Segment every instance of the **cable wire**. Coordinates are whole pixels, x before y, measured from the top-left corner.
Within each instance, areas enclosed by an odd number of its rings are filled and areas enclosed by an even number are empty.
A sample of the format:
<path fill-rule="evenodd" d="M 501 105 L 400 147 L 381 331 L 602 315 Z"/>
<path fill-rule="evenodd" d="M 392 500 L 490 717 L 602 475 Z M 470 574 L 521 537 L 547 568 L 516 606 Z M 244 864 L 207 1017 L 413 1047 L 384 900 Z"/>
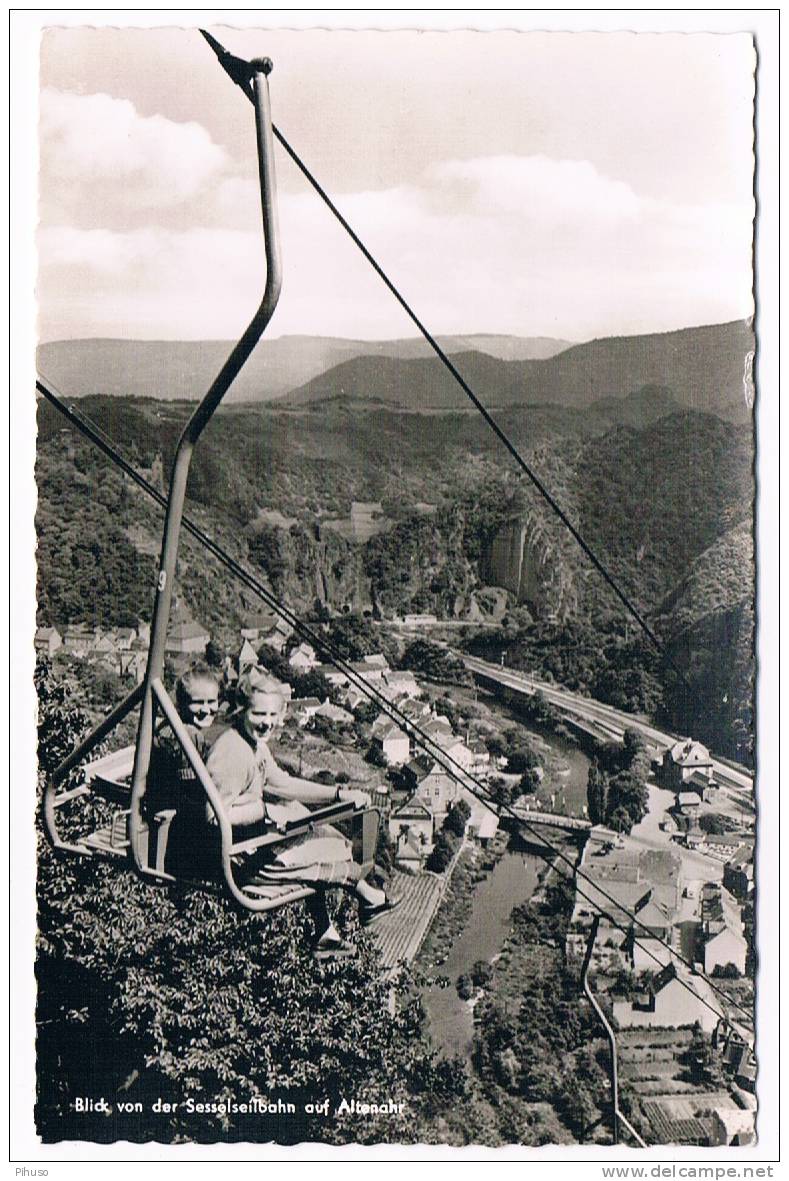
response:
<path fill-rule="evenodd" d="M 752 1020 L 752 1015 L 747 1008 L 729 996 L 705 974 L 700 972 L 665 940 L 658 936 L 631 911 L 620 903 L 518 812 L 510 805 L 499 805 L 492 800 L 486 787 L 439 745 L 336 651 L 329 641 L 298 618 L 295 614 L 188 518 L 184 515 L 183 527 L 237 578 L 256 594 L 295 630 L 328 656 L 358 689 L 411 737 L 457 782 L 500 819 L 503 814 L 531 834 L 554 855 L 552 860 L 539 851 L 540 856 L 556 870 L 555 861 L 560 859 L 570 867 L 571 874 L 560 874 L 563 880 L 575 880 L 576 892 L 615 927 L 629 937 L 663 969 L 664 964 L 655 953 L 636 938 L 632 927 L 626 927 L 579 887 L 578 877 L 587 882 L 610 903 L 699 977 L 717 994 Z M 64 401 L 51 387 L 39 379 L 36 383 L 37 390 L 144 491 L 164 509 L 168 500 L 126 460 L 101 428 Z M 726 1023 L 730 1024 L 728 1017 L 713 1006 L 678 975 L 679 982 L 697 999 Z"/>
<path fill-rule="evenodd" d="M 326 191 L 277 126 L 272 124 L 273 134 L 290 158 L 360 251 L 453 378 L 493 431 L 521 470 L 560 519 L 589 560 L 628 612 L 636 621 L 654 646 L 689 690 L 690 685 L 685 675 L 638 609 L 623 591 L 548 489 L 468 383 L 335 204 Z M 248 64 L 226 51 L 215 38 L 202 29 L 201 33 L 213 50 L 223 68 L 251 102 L 253 97 L 244 68 Z"/>

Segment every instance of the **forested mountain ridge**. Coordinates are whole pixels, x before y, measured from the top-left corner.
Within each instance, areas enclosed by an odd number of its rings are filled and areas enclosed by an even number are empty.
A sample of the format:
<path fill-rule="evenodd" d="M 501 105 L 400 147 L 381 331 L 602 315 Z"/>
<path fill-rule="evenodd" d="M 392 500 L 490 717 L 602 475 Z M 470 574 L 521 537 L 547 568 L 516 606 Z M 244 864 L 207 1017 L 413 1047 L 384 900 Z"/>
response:
<path fill-rule="evenodd" d="M 479 620 L 475 597 L 485 586 L 503 586 L 509 591 L 509 627 L 574 623 L 628 636 L 623 613 L 567 532 L 533 487 L 503 464 L 495 437 L 477 435 L 477 421 L 464 415 L 441 416 L 435 433 L 424 428 L 436 419 L 400 413 L 289 412 L 247 407 L 218 413 L 195 455 L 186 511 L 299 613 L 321 601 L 331 610 L 370 610 L 385 616 L 425 610 L 444 618 Z M 729 700 L 746 700 L 752 656 L 746 609 L 752 592 L 752 568 L 736 543 L 752 517 L 751 430 L 701 413 L 672 412 L 642 427 L 621 426 L 591 435 L 607 423 L 593 410 L 574 415 L 576 431 L 550 429 L 562 420 L 546 417 L 530 448 L 527 431 L 521 444 L 532 466 L 635 603 L 678 650 L 691 675 L 702 677 L 697 700 L 709 700 L 710 654 L 718 633 L 731 637 Z M 79 619 L 106 624 L 131 622 L 150 613 L 161 512 L 43 402 L 39 413 L 39 618 L 60 625 Z M 82 407 L 160 487 L 189 408 L 186 404 L 98 398 L 83 400 Z M 256 603 L 192 542 L 185 540 L 179 565 L 177 592 L 182 605 L 210 629 L 220 645 L 235 645 L 239 620 Z M 363 544 L 344 537 L 327 521 L 346 516 L 354 500 L 381 502 L 383 528 Z"/>
<path fill-rule="evenodd" d="M 149 397 L 165 400 L 196 400 L 205 392 L 235 345 L 232 341 L 169 341 L 94 338 L 46 342 L 39 346 L 37 361 L 43 379 L 52 381 L 67 397 L 82 397 L 97 394 L 127 397 Z M 301 335 L 290 335 L 274 338 L 263 337 L 227 395 L 228 402 L 265 402 L 278 398 L 338 364 L 356 357 L 391 358 L 426 358 L 433 355 L 429 345 L 421 338 L 371 341 Z M 570 342 L 543 337 L 470 334 L 461 336 L 440 336 L 439 343 L 448 355 L 473 349 L 508 361 L 550 357 L 568 346 Z"/>
<path fill-rule="evenodd" d="M 581 408 L 612 398 L 622 398 L 646 386 L 666 389 L 681 407 L 713 413 L 727 420 L 745 423 L 751 416 L 752 395 L 746 358 L 754 352 L 753 328 L 745 320 L 725 324 L 686 329 L 669 333 L 602 339 L 571 347 L 549 359 L 503 360 L 477 352 L 462 352 L 452 358 L 455 366 L 483 403 L 491 408 L 545 404 Z M 470 403 L 439 359 L 376 358 L 363 356 L 344 361 L 291 392 L 283 401 L 294 407 L 341 398 L 356 402 L 379 403 L 411 409 L 461 409 Z"/>

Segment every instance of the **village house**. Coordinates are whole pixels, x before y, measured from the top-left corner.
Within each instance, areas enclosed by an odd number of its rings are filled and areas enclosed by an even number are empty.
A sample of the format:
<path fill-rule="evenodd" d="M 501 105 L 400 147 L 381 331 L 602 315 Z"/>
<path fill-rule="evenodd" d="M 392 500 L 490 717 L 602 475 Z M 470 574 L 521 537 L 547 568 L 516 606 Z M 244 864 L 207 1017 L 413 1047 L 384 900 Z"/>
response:
<path fill-rule="evenodd" d="M 115 630 L 116 645 L 118 649 L 126 651 L 131 650 L 132 645 L 137 637 L 135 629 L 127 627 L 120 627 Z"/>
<path fill-rule="evenodd" d="M 657 974 L 647 988 L 638 993 L 633 1000 L 615 1000 L 613 1004 L 613 1015 L 620 1029 L 643 1027 L 677 1028 L 694 1025 L 697 1021 L 705 1032 L 711 1033 L 717 1023 L 717 1013 L 693 987 L 692 978 L 686 981 L 684 971 L 673 961 Z"/>
<path fill-rule="evenodd" d="M 324 703 L 320 705 L 316 712 L 316 716 L 321 716 L 335 723 L 340 724 L 351 723 L 354 719 L 351 713 L 339 706 L 334 705 L 327 699 Z"/>
<path fill-rule="evenodd" d="M 412 868 L 420 868 L 433 846 L 434 820 L 429 809 L 414 797 L 391 812 L 388 823 L 389 835 L 397 845 L 396 860 L 400 865 L 408 865 Z"/>
<path fill-rule="evenodd" d="M 393 766 L 401 766 L 410 760 L 410 740 L 407 734 L 395 724 L 390 722 L 388 726 L 379 728 L 373 735 L 372 740 L 374 744 L 380 747 L 382 754 L 388 765 Z"/>
<path fill-rule="evenodd" d="M 734 897 L 724 888 L 717 883 L 709 882 L 701 890 L 701 929 L 700 936 L 703 947 L 703 964 L 705 973 L 712 974 L 716 968 L 726 968 L 731 963 L 740 975 L 745 974 L 748 946 L 742 932 L 741 910 Z"/>
<path fill-rule="evenodd" d="M 417 697 L 421 691 L 420 687 L 413 673 L 407 670 L 386 670 L 385 676 L 386 687 L 393 699 L 404 697 L 410 698 Z"/>
<path fill-rule="evenodd" d="M 491 757 L 487 747 L 483 741 L 479 738 L 469 738 L 466 744 L 471 755 L 471 763 L 469 769 L 472 774 L 479 777 L 484 777 L 488 775 L 490 770 Z"/>
<path fill-rule="evenodd" d="M 150 624 L 147 622 L 138 622 L 137 629 L 137 635 L 136 640 L 133 640 L 133 645 L 140 645 L 141 650 L 143 648 L 147 649 L 150 643 Z"/>
<path fill-rule="evenodd" d="M 681 815 L 690 818 L 697 816 L 699 811 L 701 801 L 699 795 L 694 791 L 680 791 L 677 795 L 677 805 Z"/>
<path fill-rule="evenodd" d="M 291 652 L 288 662 L 291 667 L 295 670 L 302 673 L 310 671 L 316 668 L 320 662 L 312 645 L 307 643 L 302 643 Z"/>
<path fill-rule="evenodd" d="M 254 644 L 259 644 L 264 636 L 271 630 L 277 619 L 274 612 L 256 612 L 248 614 L 244 617 L 240 631 L 241 638 L 248 640 Z"/>
<path fill-rule="evenodd" d="M 700 743 L 689 738 L 680 740 L 664 754 L 659 776 L 665 786 L 677 792 L 684 791 L 688 781 L 697 773 L 709 782 L 713 780 L 713 765 L 709 750 Z"/>
<path fill-rule="evenodd" d="M 469 771 L 474 761 L 474 757 L 461 738 L 452 734 L 448 735 L 441 733 L 432 739 L 440 749 L 461 768 L 465 771 Z"/>
<path fill-rule="evenodd" d="M 431 714 L 431 708 L 429 702 L 424 701 L 414 698 L 410 698 L 402 703 L 399 707 L 400 712 L 405 718 L 422 726 L 422 721 Z"/>
<path fill-rule="evenodd" d="M 255 667 L 258 663 L 258 656 L 257 652 L 252 644 L 248 639 L 244 639 L 236 659 L 236 662 L 239 673 L 250 667 Z"/>
<path fill-rule="evenodd" d="M 350 662 L 350 667 L 357 676 L 363 677 L 366 682 L 377 685 L 383 684 L 384 670 L 385 669 L 376 664 L 368 663 L 365 660 Z"/>
<path fill-rule="evenodd" d="M 73 655 L 82 656 L 86 655 L 92 648 L 96 638 L 95 632 L 88 629 L 87 625 L 83 623 L 67 625 L 63 637 L 63 646 L 67 652 Z"/>
<path fill-rule="evenodd" d="M 272 628 L 264 634 L 262 642 L 268 646 L 281 653 L 294 630 L 292 626 L 283 619 L 278 618 Z"/>
<path fill-rule="evenodd" d="M 389 665 L 386 657 L 381 652 L 362 656 L 362 662 L 371 666 L 380 668 L 385 672 L 389 672 Z"/>
<path fill-rule="evenodd" d="M 326 678 L 330 684 L 337 688 L 341 688 L 348 684 L 348 676 L 334 665 L 326 663 L 321 663 L 313 670 Z"/>
<path fill-rule="evenodd" d="M 322 703 L 320 699 L 316 697 L 307 697 L 305 698 L 293 698 L 288 704 L 288 715 L 294 717 L 299 727 L 304 727 L 320 708 Z"/>
<path fill-rule="evenodd" d="M 169 653 L 194 656 L 204 656 L 206 648 L 210 640 L 210 634 L 203 626 L 196 622 L 182 621 L 174 624 L 168 633 L 165 643 L 165 651 Z"/>
<path fill-rule="evenodd" d="M 742 1147 L 755 1143 L 755 1111 L 732 1106 L 712 1109 L 708 1118 L 710 1130 L 709 1147 L 728 1146 Z"/>
<path fill-rule="evenodd" d="M 369 695 L 356 686 L 348 684 L 343 691 L 342 698 L 345 705 L 352 710 L 356 710 L 360 704 L 366 703 L 369 699 Z"/>
<path fill-rule="evenodd" d="M 49 658 L 63 645 L 63 638 L 59 631 L 54 627 L 39 627 L 35 634 L 34 645 L 36 654 Z"/>
<path fill-rule="evenodd" d="M 442 716 L 433 716 L 428 720 L 419 723 L 420 729 L 424 735 L 435 741 L 441 738 L 453 738 L 453 733 L 451 725 L 446 717 Z"/>
<path fill-rule="evenodd" d="M 427 807 L 435 819 L 443 818 L 459 796 L 459 786 L 457 780 L 447 774 L 438 762 L 426 754 L 422 754 L 403 767 L 403 774 L 416 799 Z"/>
<path fill-rule="evenodd" d="M 723 880 L 724 887 L 736 898 L 741 901 L 747 900 L 753 889 L 754 878 L 753 847 L 748 844 L 741 844 L 727 862 L 724 867 Z"/>

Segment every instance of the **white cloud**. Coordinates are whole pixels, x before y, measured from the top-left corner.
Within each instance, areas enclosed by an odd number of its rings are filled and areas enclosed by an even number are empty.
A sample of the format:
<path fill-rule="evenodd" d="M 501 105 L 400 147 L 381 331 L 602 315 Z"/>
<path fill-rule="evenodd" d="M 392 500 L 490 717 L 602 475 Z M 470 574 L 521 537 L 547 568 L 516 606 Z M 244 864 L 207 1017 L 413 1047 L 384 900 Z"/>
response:
<path fill-rule="evenodd" d="M 650 331 L 736 318 L 750 313 L 751 205 L 678 205 L 641 198 L 628 186 L 604 176 L 585 161 L 499 156 L 431 165 L 420 184 L 338 196 L 339 207 L 430 328 L 437 332 L 488 331 L 581 338 L 625 332 Z M 259 201 L 253 181 L 226 175 L 212 189 L 211 209 L 203 205 L 207 225 L 176 230 L 149 226 L 123 232 L 54 228 L 42 233 L 40 299 L 44 334 L 63 335 L 63 324 L 72 317 L 71 335 L 127 334 L 154 337 L 231 338 L 239 333 L 258 304 L 264 277 Z M 377 337 L 414 334 L 415 329 L 318 199 L 309 192 L 279 198 L 285 283 L 271 332 Z"/>
<path fill-rule="evenodd" d="M 610 224 L 630 220 L 638 216 L 639 200 L 629 185 L 601 175 L 591 163 L 585 160 L 554 160 L 543 155 L 523 156 L 507 155 L 441 162 L 430 168 L 426 180 L 434 183 L 434 200 L 444 205 L 454 203 L 485 216 L 503 213 L 518 216 L 545 226 L 583 221 L 591 228 L 599 223 Z"/>
<path fill-rule="evenodd" d="M 226 153 L 197 122 L 176 123 L 160 115 L 142 116 L 131 102 L 104 94 L 85 95 L 46 89 L 42 90 L 40 132 L 43 193 L 58 206 L 77 212 L 85 209 L 85 201 L 99 218 L 114 210 L 153 209 L 177 205 L 195 196 L 228 165 Z"/>

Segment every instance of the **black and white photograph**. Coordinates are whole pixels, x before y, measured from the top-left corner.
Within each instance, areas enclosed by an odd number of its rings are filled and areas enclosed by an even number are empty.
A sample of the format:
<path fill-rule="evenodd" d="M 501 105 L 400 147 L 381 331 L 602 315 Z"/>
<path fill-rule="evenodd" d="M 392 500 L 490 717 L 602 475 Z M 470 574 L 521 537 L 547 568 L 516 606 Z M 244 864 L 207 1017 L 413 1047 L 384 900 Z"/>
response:
<path fill-rule="evenodd" d="M 469 11 L 437 28 L 412 11 L 393 24 L 305 12 L 293 22 L 185 11 L 158 25 L 128 13 L 38 14 L 33 127 L 35 339 L 11 398 L 27 404 L 35 503 L 21 504 L 36 552 L 21 679 L 36 724 L 15 789 L 27 809 L 11 840 L 35 846 L 28 934 L 31 1088 L 24 1114 L 41 1155 L 84 1146 L 97 1159 L 152 1149 L 205 1153 L 277 1146 L 518 1150 L 505 1159 L 684 1159 L 752 1163 L 777 1143 L 775 941 L 777 772 L 765 783 L 760 688 L 772 672 L 757 656 L 758 413 L 779 394 L 761 375 L 762 331 L 757 269 L 760 42 L 744 12 L 721 28 L 666 11 L 651 32 L 611 10 L 550 27 L 478 26 Z"/>

